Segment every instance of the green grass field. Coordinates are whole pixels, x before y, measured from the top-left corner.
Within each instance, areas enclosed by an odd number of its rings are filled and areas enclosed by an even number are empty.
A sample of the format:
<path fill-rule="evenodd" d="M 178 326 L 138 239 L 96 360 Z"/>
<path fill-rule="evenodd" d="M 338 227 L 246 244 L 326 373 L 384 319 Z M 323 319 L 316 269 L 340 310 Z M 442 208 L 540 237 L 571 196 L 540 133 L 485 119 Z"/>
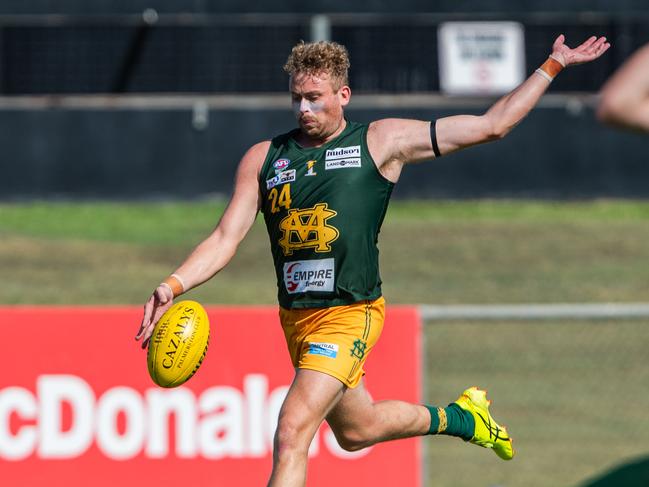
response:
<path fill-rule="evenodd" d="M 649 407 L 647 348 L 649 341 L 649 323 L 642 320 L 623 321 L 461 322 L 429 322 L 425 328 L 425 396 L 432 404 L 443 405 L 456 398 L 465 386 L 478 385 L 489 389 L 494 416 L 510 427 L 519 457 L 506 464 L 491 453 L 447 437 L 426 439 L 426 486 L 515 487 L 595 486 L 591 481 L 640 458 L 649 476 L 649 420 L 645 414 Z M 393 202 L 379 240 L 384 290 L 388 303 L 462 304 L 467 303 L 632 302 L 648 301 L 649 267 L 649 203 L 610 201 L 562 203 L 481 201 L 477 202 Z M 142 304 L 157 283 L 171 272 L 201 238 L 212 230 L 224 208 L 222 202 L 208 201 L 189 203 L 56 203 L 0 204 L 0 265 L 4 278 L 0 293 L 0 304 Z M 260 218 L 229 267 L 190 296 L 207 304 L 274 304 L 275 281 L 266 234 Z M 597 484 L 615 486 L 648 485 L 647 477 L 640 483 L 621 483 L 619 479 Z"/>
<path fill-rule="evenodd" d="M 643 477 L 628 484 L 612 478 L 602 485 L 610 487 L 632 487 L 648 485 L 649 475 L 649 421 L 646 412 L 649 407 L 647 349 L 649 341 L 649 323 L 645 321 L 614 322 L 608 321 L 544 321 L 540 322 L 519 322 L 429 323 L 426 329 L 426 359 L 425 372 L 428 398 L 439 405 L 457 395 L 459 385 L 480 385 L 488 390 L 493 417 L 507 426 L 513 438 L 517 454 L 513 461 L 505 463 L 491 453 L 450 438 L 435 438 L 427 442 L 428 486 L 519 486 L 532 487 L 589 486 L 592 480 L 639 458 L 644 458 Z"/>
<path fill-rule="evenodd" d="M 590 203 L 488 202 L 450 203 L 394 202 L 389 210 L 380 239 L 381 262 L 385 296 L 390 303 L 485 303 L 645 301 L 649 274 L 649 245 L 649 203 L 607 201 Z M 219 202 L 192 203 L 98 204 L 42 203 L 0 206 L 0 266 L 10 278 L 0 290 L 0 303 L 141 304 L 153 286 L 172 271 L 216 223 L 225 206 Z M 230 265 L 218 276 L 195 292 L 196 297 L 207 303 L 246 304 L 270 304 L 275 302 L 275 281 L 265 229 L 260 217 Z"/>

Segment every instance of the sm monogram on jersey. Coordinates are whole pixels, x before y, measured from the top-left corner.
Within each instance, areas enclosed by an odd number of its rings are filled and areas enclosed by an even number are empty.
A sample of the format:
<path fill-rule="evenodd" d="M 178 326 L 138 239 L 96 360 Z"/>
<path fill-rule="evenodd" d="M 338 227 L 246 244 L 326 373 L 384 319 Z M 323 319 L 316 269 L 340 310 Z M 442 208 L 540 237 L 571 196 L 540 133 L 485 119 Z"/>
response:
<path fill-rule="evenodd" d="M 325 170 L 344 168 L 361 167 L 361 149 L 360 144 L 356 146 L 344 147 L 328 150 L 326 151 L 325 160 Z"/>
<path fill-rule="evenodd" d="M 305 249 L 313 249 L 316 253 L 331 252 L 330 244 L 338 238 L 339 234 L 338 229 L 327 223 L 328 219 L 338 215 L 336 211 L 329 209 L 327 203 L 318 203 L 314 207 L 305 209 L 289 209 L 287 215 L 279 222 L 279 228 L 282 232 L 282 236 L 278 242 L 286 256 L 293 254 L 294 250 Z"/>

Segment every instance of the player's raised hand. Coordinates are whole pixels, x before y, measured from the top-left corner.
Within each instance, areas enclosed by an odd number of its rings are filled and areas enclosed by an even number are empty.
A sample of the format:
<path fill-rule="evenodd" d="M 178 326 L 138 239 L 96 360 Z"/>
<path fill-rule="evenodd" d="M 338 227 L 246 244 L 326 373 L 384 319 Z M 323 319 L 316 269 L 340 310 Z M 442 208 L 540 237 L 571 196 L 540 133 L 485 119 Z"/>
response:
<path fill-rule="evenodd" d="M 605 37 L 600 37 L 592 36 L 576 48 L 571 48 L 565 44 L 565 36 L 561 33 L 554 42 L 551 56 L 561 63 L 565 66 L 577 65 L 595 60 L 608 50 L 610 46 Z"/>
<path fill-rule="evenodd" d="M 142 349 L 146 348 L 148 344 L 155 325 L 162 316 L 173 304 L 173 293 L 169 287 L 164 285 L 160 285 L 155 290 L 144 306 L 144 315 L 138 332 L 135 338 L 137 340 L 142 339 Z"/>

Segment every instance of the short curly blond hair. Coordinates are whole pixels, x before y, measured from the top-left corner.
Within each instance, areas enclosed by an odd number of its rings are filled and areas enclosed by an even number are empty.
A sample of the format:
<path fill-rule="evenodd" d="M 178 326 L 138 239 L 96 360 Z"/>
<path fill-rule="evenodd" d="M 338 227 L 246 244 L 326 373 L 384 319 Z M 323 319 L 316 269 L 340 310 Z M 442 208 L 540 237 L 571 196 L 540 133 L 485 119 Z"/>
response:
<path fill-rule="evenodd" d="M 284 69 L 291 77 L 299 73 L 313 75 L 327 73 L 331 78 L 334 91 L 338 90 L 343 86 L 348 85 L 348 71 L 350 64 L 348 52 L 345 47 L 335 42 L 329 41 L 322 41 L 307 43 L 302 41 L 293 47 L 285 65 Z"/>

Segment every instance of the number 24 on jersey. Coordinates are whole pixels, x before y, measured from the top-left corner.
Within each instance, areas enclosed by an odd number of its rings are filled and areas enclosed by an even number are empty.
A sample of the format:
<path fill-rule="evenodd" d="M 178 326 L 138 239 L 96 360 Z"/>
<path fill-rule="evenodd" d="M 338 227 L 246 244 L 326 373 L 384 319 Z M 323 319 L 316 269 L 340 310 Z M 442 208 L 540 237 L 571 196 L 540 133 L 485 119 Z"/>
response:
<path fill-rule="evenodd" d="M 291 208 L 291 203 L 290 184 L 288 183 L 281 186 L 281 190 L 279 192 L 277 187 L 273 187 L 268 195 L 268 200 L 271 201 L 271 213 L 278 213 L 281 207 L 287 210 Z"/>

